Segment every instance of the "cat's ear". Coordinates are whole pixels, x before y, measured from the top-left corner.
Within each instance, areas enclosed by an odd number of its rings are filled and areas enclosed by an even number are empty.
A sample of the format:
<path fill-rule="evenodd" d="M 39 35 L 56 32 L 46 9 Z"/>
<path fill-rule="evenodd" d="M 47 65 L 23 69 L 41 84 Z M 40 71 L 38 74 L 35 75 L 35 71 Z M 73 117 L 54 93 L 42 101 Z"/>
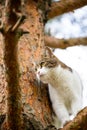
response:
<path fill-rule="evenodd" d="M 53 57 L 53 55 L 52 50 L 48 47 L 46 45 L 45 49 L 45 53 L 46 57 Z"/>
<path fill-rule="evenodd" d="M 46 57 L 54 58 L 55 57 L 56 59 L 56 56 L 55 56 L 50 48 L 46 46 L 45 49 L 45 53 Z"/>

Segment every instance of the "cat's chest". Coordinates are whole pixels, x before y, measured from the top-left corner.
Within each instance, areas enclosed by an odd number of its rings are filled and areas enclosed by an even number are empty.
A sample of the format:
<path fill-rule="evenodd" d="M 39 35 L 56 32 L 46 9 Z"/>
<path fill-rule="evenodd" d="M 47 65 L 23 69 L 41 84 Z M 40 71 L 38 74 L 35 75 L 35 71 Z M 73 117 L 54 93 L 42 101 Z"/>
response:
<path fill-rule="evenodd" d="M 54 101 L 53 97 L 54 98 L 56 99 L 56 98 L 60 100 L 67 101 L 67 99 L 73 100 L 70 98 L 72 98 L 74 93 L 73 94 L 74 91 L 71 84 L 72 84 L 73 80 L 73 74 L 70 73 L 72 72 L 66 71 L 62 70 L 64 71 L 62 71 L 58 69 L 53 74 L 50 81 L 49 87 L 49 91 L 51 99 Z"/>
<path fill-rule="evenodd" d="M 52 105 L 55 104 L 56 104 L 56 107 L 58 107 L 57 110 L 60 106 L 61 108 L 61 104 L 65 104 L 67 108 L 70 108 L 70 103 L 72 100 L 70 95 L 68 94 L 70 93 L 66 93 L 62 90 L 58 92 L 57 90 L 50 85 L 49 86 L 49 94 Z"/>
<path fill-rule="evenodd" d="M 72 73 L 68 70 L 63 69 L 62 67 L 59 67 L 57 68 L 53 71 L 51 73 L 49 77 L 50 77 L 50 84 L 53 86 L 57 88 L 57 86 L 60 90 L 61 91 L 60 87 L 64 86 L 68 86 L 69 82 L 70 83 L 73 78 L 73 73 Z M 64 87 L 63 89 L 65 89 Z"/>
<path fill-rule="evenodd" d="M 54 87 L 49 84 L 49 92 L 51 100 L 55 101 L 54 100 L 56 99 L 65 101 L 66 100 L 67 102 L 67 99 L 70 99 L 68 98 L 73 96 L 73 91 L 72 93 L 71 89 L 66 86 L 64 87 L 65 86 L 61 87 L 63 86 L 56 88 Z"/>

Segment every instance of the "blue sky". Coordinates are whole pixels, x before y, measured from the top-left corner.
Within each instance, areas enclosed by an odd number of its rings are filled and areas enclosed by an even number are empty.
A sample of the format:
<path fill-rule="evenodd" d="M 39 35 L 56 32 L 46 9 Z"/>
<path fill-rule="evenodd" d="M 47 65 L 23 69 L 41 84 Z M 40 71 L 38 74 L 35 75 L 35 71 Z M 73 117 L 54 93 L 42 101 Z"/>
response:
<path fill-rule="evenodd" d="M 72 12 L 65 14 L 62 15 L 53 19 L 49 20 L 45 27 L 45 31 L 47 34 L 50 30 L 50 33 L 51 35 L 56 37 L 59 38 L 63 38 L 76 37 L 80 37 L 80 36 L 82 37 L 87 36 L 87 6 L 85 6 L 81 8 L 76 10 L 73 12 Z"/>

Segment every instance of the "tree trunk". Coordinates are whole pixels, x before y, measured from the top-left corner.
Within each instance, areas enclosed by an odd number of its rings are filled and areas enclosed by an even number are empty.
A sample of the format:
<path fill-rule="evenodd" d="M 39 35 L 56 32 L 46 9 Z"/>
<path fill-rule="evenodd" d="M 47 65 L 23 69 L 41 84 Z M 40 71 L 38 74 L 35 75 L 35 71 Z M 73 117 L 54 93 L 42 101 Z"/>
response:
<path fill-rule="evenodd" d="M 37 63 L 40 59 L 41 57 L 44 53 L 44 21 L 47 20 L 43 18 L 45 18 L 45 13 L 46 7 L 48 4 L 48 2 L 42 0 L 38 0 L 38 2 L 34 0 L 30 0 L 28 1 L 27 1 L 25 9 L 26 10 L 27 18 L 27 19 L 23 26 L 20 27 L 23 28 L 28 31 L 30 32 L 25 37 L 25 35 L 21 38 L 19 43 L 18 45 L 19 50 L 18 52 L 20 68 L 20 84 L 22 88 L 22 95 L 23 93 L 22 99 L 24 107 L 24 113 L 26 113 L 29 117 L 32 124 L 35 130 L 42 130 L 49 126 L 50 122 L 52 121 L 51 116 L 51 110 L 49 104 L 48 94 L 47 91 L 47 87 L 41 83 L 39 85 L 36 79 L 34 63 Z"/>
<path fill-rule="evenodd" d="M 17 1 L 8 0 L 6 4 L 6 12 L 5 19 L 3 19 L 4 27 L 2 25 L 1 28 L 0 28 L 4 38 L 4 54 L 5 52 L 4 57 L 6 69 L 7 81 L 7 94 L 8 92 L 7 99 L 7 107 L 6 111 L 7 113 L 6 118 L 6 122 L 2 125 L 2 129 L 7 130 L 6 127 L 9 129 L 14 130 L 22 130 L 22 122 L 23 124 L 22 116 L 23 114 L 24 121 L 24 125 L 27 130 L 27 128 L 38 130 L 42 130 L 46 128 L 50 125 L 52 120 L 51 115 L 51 111 L 48 94 L 47 87 L 47 86 L 42 84 L 41 82 L 39 85 L 36 79 L 34 63 L 38 62 L 43 54 L 44 54 L 44 23 L 46 20 L 45 14 L 46 12 L 46 8 L 48 8 L 49 0 L 48 1 L 38 0 L 32 0 L 24 1 L 23 6 L 23 12 L 26 16 L 26 19 L 20 27 L 19 28 L 20 22 L 20 20 L 21 12 L 18 5 L 21 2 Z M 25 34 L 20 39 L 18 38 L 22 35 L 20 30 L 23 30 Z M 22 101 L 21 98 L 21 93 L 22 95 Z M 22 89 L 22 94 L 21 92 Z M 28 124 L 29 126 L 26 125 Z"/>
<path fill-rule="evenodd" d="M 19 73 L 18 56 L 18 50 L 17 45 L 19 38 L 17 32 L 18 18 L 17 14 L 20 10 L 21 5 L 21 1 L 19 0 L 6 0 L 5 10 L 3 18 L 3 27 L 2 31 L 4 39 L 4 58 L 6 70 L 7 89 L 7 108 L 6 123 L 5 121 L 2 127 L 3 130 L 7 129 L 10 130 L 22 130 L 23 126 L 22 111 L 21 91 L 21 89 L 19 83 Z"/>

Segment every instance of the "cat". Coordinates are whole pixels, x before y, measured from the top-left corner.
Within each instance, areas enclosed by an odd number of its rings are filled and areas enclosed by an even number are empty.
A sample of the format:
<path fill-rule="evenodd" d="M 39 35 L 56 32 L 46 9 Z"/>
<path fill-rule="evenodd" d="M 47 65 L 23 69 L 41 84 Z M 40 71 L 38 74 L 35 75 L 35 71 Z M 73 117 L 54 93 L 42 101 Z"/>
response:
<path fill-rule="evenodd" d="M 37 78 L 43 82 L 44 83 L 48 84 L 48 89 L 50 98 L 52 105 L 53 110 L 56 116 L 53 116 L 54 120 L 54 124 L 57 129 L 62 128 L 66 123 L 70 121 L 70 116 L 73 115 L 75 117 L 78 112 L 82 109 L 82 84 L 80 79 L 77 73 L 72 69 L 59 60 L 53 53 L 50 48 L 46 47 L 46 56 L 40 61 L 39 66 L 36 73 L 37 73 Z"/>

